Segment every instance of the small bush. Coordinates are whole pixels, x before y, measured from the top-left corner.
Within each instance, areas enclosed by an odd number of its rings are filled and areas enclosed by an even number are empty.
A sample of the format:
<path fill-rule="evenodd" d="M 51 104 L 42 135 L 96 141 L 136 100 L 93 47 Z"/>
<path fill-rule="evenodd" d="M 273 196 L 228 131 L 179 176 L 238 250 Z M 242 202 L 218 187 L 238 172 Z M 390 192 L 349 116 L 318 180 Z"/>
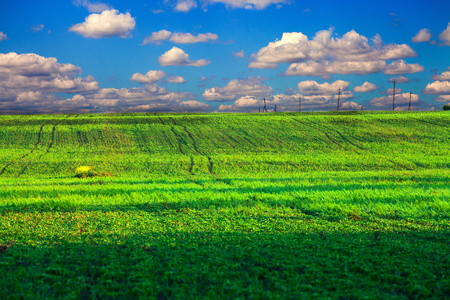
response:
<path fill-rule="evenodd" d="M 446 104 L 443 106 L 443 110 L 447 111 L 450 110 L 450 104 Z"/>
<path fill-rule="evenodd" d="M 76 167 L 75 173 L 75 177 L 80 178 L 85 178 L 92 177 L 96 176 L 96 172 L 91 168 L 93 167 L 87 166 L 81 166 L 77 168 Z"/>

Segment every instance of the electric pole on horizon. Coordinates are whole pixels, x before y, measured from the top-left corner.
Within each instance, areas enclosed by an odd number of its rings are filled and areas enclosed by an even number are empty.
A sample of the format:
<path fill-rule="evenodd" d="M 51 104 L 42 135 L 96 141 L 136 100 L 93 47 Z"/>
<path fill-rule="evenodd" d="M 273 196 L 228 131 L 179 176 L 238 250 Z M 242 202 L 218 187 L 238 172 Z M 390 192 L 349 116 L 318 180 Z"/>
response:
<path fill-rule="evenodd" d="M 337 110 L 339 113 L 340 100 L 341 88 L 339 88 L 338 99 Z"/>
<path fill-rule="evenodd" d="M 299 98 L 299 112 L 301 112 L 301 95 Z"/>
<path fill-rule="evenodd" d="M 410 90 L 410 98 L 409 102 L 408 111 L 411 111 L 411 101 L 412 93 Z"/>
<path fill-rule="evenodd" d="M 395 111 L 395 79 L 393 82 L 393 109 L 391 110 Z"/>

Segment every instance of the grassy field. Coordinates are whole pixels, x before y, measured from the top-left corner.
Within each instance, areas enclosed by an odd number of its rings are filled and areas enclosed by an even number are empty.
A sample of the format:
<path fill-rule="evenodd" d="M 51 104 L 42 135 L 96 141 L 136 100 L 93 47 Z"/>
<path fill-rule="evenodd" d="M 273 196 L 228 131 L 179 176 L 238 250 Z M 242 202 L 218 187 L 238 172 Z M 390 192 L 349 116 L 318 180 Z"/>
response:
<path fill-rule="evenodd" d="M 204 114 L 164 114 L 0 116 L 0 295 L 8 299 L 71 298 L 75 299 L 118 298 L 190 299 L 239 298 L 297 299 L 301 298 L 390 299 L 450 298 L 450 114 L 446 112 L 355 112 L 351 113 Z M 91 168 L 83 174 L 76 169 L 83 166 Z"/>

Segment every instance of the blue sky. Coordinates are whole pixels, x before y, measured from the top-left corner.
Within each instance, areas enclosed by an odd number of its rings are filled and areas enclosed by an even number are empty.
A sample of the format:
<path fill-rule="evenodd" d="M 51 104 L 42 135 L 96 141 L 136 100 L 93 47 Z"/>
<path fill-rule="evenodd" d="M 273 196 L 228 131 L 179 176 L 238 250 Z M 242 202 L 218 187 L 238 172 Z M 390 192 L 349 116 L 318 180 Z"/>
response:
<path fill-rule="evenodd" d="M 266 97 L 270 111 L 277 104 L 277 111 L 295 111 L 300 96 L 304 110 L 336 110 L 338 89 L 342 89 L 340 110 L 392 110 L 392 80 L 396 80 L 396 110 L 406 110 L 411 99 L 413 110 L 442 109 L 443 105 L 450 102 L 450 1 L 443 1 L 301 1 L 279 0 L 198 0 L 108 1 L 71 0 L 63 1 L 0 1 L 0 113 L 54 113 L 196 111 L 211 112 L 257 112 Z"/>

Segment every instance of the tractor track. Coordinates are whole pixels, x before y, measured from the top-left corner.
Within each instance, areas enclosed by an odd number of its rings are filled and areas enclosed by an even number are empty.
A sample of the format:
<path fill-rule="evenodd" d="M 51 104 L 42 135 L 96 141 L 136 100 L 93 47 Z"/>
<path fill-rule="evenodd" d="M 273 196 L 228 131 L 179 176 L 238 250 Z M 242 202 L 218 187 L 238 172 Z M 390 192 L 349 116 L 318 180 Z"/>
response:
<path fill-rule="evenodd" d="M 327 129 L 327 130 L 334 131 L 345 141 L 351 145 L 360 149 L 361 150 L 365 151 L 367 150 L 358 145 L 354 143 L 347 138 L 343 135 L 337 130 L 335 129 L 331 129 L 328 127 L 320 124 L 310 120 L 308 120 L 312 123 Z"/>
<path fill-rule="evenodd" d="M 299 123 L 305 126 L 307 126 L 324 134 L 328 139 L 328 140 L 337 145 L 340 147 L 344 147 L 338 142 L 333 140 L 325 131 L 318 128 L 309 124 L 307 124 L 298 120 L 294 119 L 292 119 Z"/>
<path fill-rule="evenodd" d="M 56 126 L 60 125 L 62 123 L 70 117 L 70 114 L 68 115 L 57 123 L 53 125 L 51 135 L 51 140 L 45 152 L 38 156 L 36 160 L 38 162 L 45 153 L 49 153 L 51 148 L 52 148 L 54 141 L 54 137 L 56 129 Z M 43 124 L 38 135 L 38 141 L 35 145 L 35 147 L 30 153 L 30 154 L 34 152 L 33 151 L 37 149 L 37 146 L 40 142 L 40 140 L 42 132 L 44 125 L 48 125 L 47 124 Z M 19 173 L 19 176 L 23 175 L 26 170 L 30 164 L 28 161 Z M 75 117 L 75 118 L 79 116 L 79 114 L 78 113 Z"/>

